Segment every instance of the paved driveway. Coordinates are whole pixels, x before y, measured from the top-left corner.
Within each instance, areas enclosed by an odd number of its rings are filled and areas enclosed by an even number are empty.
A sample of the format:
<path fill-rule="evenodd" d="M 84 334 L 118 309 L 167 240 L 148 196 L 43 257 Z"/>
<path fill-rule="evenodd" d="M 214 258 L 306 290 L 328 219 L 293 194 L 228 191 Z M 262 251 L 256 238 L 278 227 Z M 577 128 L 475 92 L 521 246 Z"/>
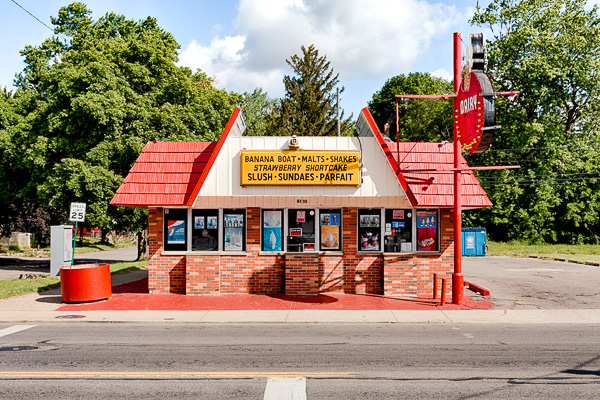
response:
<path fill-rule="evenodd" d="M 463 257 L 463 272 L 465 281 L 473 282 L 489 290 L 496 309 L 600 309 L 600 267 L 564 262 L 523 258 L 495 257 Z M 473 293 L 466 289 L 464 294 L 469 296 Z"/>
<path fill-rule="evenodd" d="M 49 275 L 50 271 L 50 260 L 46 259 L 29 257 L 20 257 L 0 256 L 0 280 L 5 279 L 13 279 L 18 278 L 22 274 L 26 274 Z M 133 261 L 137 258 L 137 249 L 135 246 L 112 250 L 76 255 L 75 260 L 75 264 L 90 263 L 95 263 L 102 262 L 111 264 L 116 262 Z"/>

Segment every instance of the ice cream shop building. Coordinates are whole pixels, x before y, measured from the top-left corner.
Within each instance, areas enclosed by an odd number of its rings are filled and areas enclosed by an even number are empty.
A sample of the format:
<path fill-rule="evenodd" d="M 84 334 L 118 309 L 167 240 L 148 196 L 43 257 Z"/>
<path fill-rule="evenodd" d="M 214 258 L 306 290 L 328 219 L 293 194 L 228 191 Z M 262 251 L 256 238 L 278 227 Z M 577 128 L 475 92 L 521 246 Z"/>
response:
<path fill-rule="evenodd" d="M 433 272 L 443 277 L 451 277 L 454 263 L 453 214 L 453 143 L 390 143 L 379 130 L 367 108 L 360 113 L 357 123 L 358 137 L 244 137 L 245 125 L 242 112 L 236 108 L 218 142 L 149 142 L 112 200 L 113 205 L 149 208 L 149 292 L 154 293 L 182 293 L 192 295 L 238 294 L 242 293 L 304 295 L 332 292 L 379 294 L 394 296 L 431 295 Z M 462 177 L 462 209 L 487 207 L 492 204 L 471 171 L 465 170 Z"/>

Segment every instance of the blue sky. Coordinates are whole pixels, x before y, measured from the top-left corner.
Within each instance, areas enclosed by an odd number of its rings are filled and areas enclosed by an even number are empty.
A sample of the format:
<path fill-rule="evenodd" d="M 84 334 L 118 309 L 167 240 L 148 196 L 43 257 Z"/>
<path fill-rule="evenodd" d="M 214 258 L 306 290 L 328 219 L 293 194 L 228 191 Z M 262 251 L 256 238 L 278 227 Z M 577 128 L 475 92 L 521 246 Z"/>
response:
<path fill-rule="evenodd" d="M 388 78 L 412 72 L 427 72 L 450 79 L 452 72 L 452 32 L 462 32 L 464 41 L 468 34 L 482 31 L 468 24 L 478 0 L 182 0 L 82 0 L 93 12 L 94 19 L 112 11 L 134 20 L 154 16 L 162 28 L 172 33 L 180 45 L 180 64 L 201 69 L 217 79 L 217 87 L 242 93 L 261 86 L 272 97 L 281 97 L 283 93 L 282 77 L 293 73 L 284 60 L 301 52 L 300 46 L 313 44 L 330 62 L 345 89 L 340 103 L 347 116 L 352 113 L 356 116 Z M 2 36 L 0 56 L 0 86 L 11 88 L 15 73 L 20 72 L 24 66 L 19 51 L 27 45 L 38 45 L 52 35 L 51 31 L 20 8 L 14 1 L 51 27 L 50 16 L 57 15 L 59 8 L 72 2 L 67 0 L 0 0 L 0 32 Z M 481 5 L 487 5 L 490 0 L 479 0 Z"/>

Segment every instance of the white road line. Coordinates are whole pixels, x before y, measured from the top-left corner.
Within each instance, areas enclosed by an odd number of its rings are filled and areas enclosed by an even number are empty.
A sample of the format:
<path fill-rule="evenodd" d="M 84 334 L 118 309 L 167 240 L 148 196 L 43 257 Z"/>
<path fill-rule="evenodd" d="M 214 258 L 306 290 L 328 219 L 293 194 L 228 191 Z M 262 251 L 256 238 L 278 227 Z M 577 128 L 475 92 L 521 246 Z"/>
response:
<path fill-rule="evenodd" d="M 0 330 L 0 337 L 6 336 L 15 333 L 35 327 L 37 325 L 16 325 L 3 329 Z"/>
<path fill-rule="evenodd" d="M 268 379 L 264 395 L 264 400 L 307 400 L 306 389 L 306 378 L 302 377 L 287 378 L 273 377 Z"/>

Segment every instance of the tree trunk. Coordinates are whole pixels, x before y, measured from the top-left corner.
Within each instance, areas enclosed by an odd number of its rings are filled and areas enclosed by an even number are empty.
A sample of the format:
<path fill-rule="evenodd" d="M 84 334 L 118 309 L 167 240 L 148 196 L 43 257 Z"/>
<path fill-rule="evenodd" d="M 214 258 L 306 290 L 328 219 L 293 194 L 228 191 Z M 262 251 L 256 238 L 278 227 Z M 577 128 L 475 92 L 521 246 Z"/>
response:
<path fill-rule="evenodd" d="M 138 254 L 137 256 L 137 260 L 143 260 L 147 258 L 147 230 L 145 230 L 137 232 L 137 240 L 138 238 L 137 249 Z"/>
<path fill-rule="evenodd" d="M 114 239 L 113 232 L 109 230 L 102 230 L 101 233 L 101 239 L 100 243 L 103 244 L 113 246 L 115 245 Z"/>

